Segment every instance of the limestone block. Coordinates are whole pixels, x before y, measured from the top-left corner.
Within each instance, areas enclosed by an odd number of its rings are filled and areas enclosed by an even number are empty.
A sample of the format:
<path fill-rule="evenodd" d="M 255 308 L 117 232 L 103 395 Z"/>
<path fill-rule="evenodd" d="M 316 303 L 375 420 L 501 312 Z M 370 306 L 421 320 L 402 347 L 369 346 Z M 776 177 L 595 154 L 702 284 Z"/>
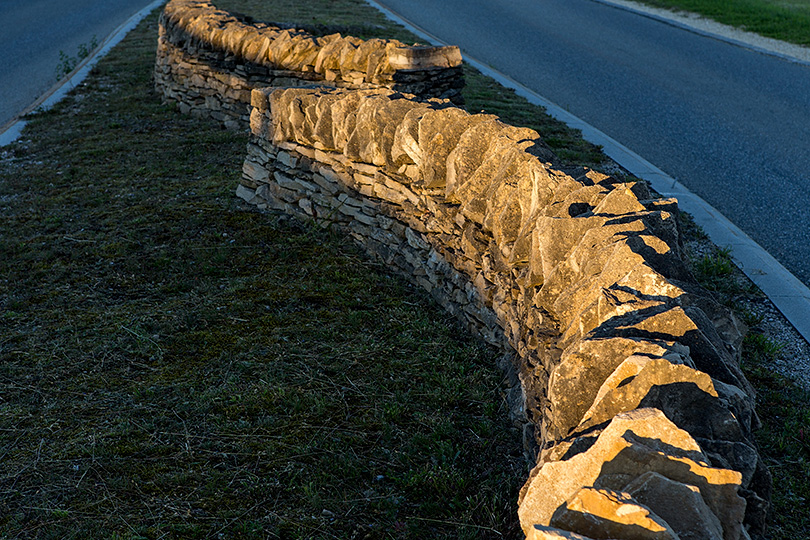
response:
<path fill-rule="evenodd" d="M 455 147 L 447 157 L 446 164 L 446 179 L 445 196 L 449 202 L 460 203 L 471 199 L 470 195 L 462 198 L 456 193 L 457 189 L 466 183 L 482 164 L 494 154 L 499 154 L 502 148 L 508 145 L 518 145 L 522 149 L 536 141 L 540 136 L 534 131 L 527 128 L 518 128 L 504 124 L 496 117 L 491 115 L 477 115 L 485 119 L 470 126 L 461 134 Z"/>
<path fill-rule="evenodd" d="M 607 264 L 612 258 L 621 260 L 625 257 L 637 264 L 643 260 L 643 254 L 636 254 L 640 249 L 640 244 L 647 245 L 645 240 L 655 244 L 656 238 L 647 238 L 645 225 L 639 219 L 620 223 L 607 222 L 597 227 L 590 227 L 600 221 L 586 218 L 573 218 L 569 220 L 548 221 L 545 217 L 537 219 L 543 227 L 535 229 L 532 236 L 532 250 L 529 260 L 529 266 L 533 275 L 541 274 L 542 278 L 542 289 L 534 302 L 552 311 L 558 297 L 568 288 L 587 278 L 600 275 Z M 572 228 L 584 230 L 578 242 L 575 237 L 563 234 L 559 241 L 563 244 L 559 249 L 555 247 L 555 238 L 552 231 L 559 228 L 563 231 Z M 577 242 L 556 265 L 562 249 L 566 247 L 568 242 Z M 617 280 L 622 275 L 615 275 Z"/>
<path fill-rule="evenodd" d="M 650 358 L 667 358 L 676 355 L 683 357 L 689 357 L 689 350 L 674 341 L 647 339 L 641 337 L 633 338 L 610 337 L 595 339 L 589 337 L 578 341 L 567 348 L 562 354 L 560 362 L 551 373 L 548 386 L 548 397 L 553 407 L 552 419 L 548 429 L 548 435 L 553 440 L 559 440 L 567 436 L 571 429 L 577 426 L 594 401 L 603 383 L 614 370 L 630 356 L 640 355 Z"/>
<path fill-rule="evenodd" d="M 441 67 L 445 68 L 450 67 L 461 66 L 462 58 L 459 48 L 455 46 L 437 47 L 430 47 L 426 46 L 418 47 L 395 47 L 388 47 L 387 53 L 388 61 L 392 68 L 398 70 L 419 70 L 423 69 Z"/>
<path fill-rule="evenodd" d="M 313 120 L 313 110 L 316 106 L 318 95 L 312 91 L 305 91 L 294 94 L 290 94 L 291 98 L 288 103 L 286 112 L 287 116 L 286 120 L 289 125 L 289 140 L 299 144 L 310 145 L 314 142 L 313 135 L 315 124 Z M 285 121 L 282 117 L 282 122 Z"/>
<path fill-rule="evenodd" d="M 331 34 L 322 38 L 322 45 L 318 54 L 313 67 L 315 72 L 324 74 L 330 70 L 336 71 L 340 69 L 340 65 L 339 61 L 341 54 L 341 50 L 346 47 L 350 47 L 354 50 L 351 42 L 346 40 L 339 34 Z"/>
<path fill-rule="evenodd" d="M 391 155 L 391 149 L 394 143 L 394 137 L 397 129 L 402 122 L 407 113 L 416 108 L 424 108 L 418 104 L 406 99 L 390 99 L 387 94 L 377 96 L 369 96 L 361 101 L 356 114 L 356 122 L 354 130 L 347 141 L 345 152 L 348 157 L 367 163 L 371 163 L 378 166 L 386 166 L 392 169 L 396 167 Z"/>
<path fill-rule="evenodd" d="M 658 516 L 647 507 L 640 504 L 625 493 L 606 489 L 597 489 L 590 487 L 584 487 L 556 510 L 551 519 L 550 526 L 587 535 L 594 538 L 620 538 L 628 540 L 681 540 L 667 522 Z"/>
<path fill-rule="evenodd" d="M 267 182 L 269 178 L 270 174 L 266 167 L 260 165 L 249 159 L 246 159 L 243 164 L 242 170 L 243 174 L 255 182 Z"/>
<path fill-rule="evenodd" d="M 448 156 L 458 143 L 460 137 L 465 130 L 475 124 L 485 121 L 489 117 L 477 115 L 471 115 L 462 109 L 451 107 L 427 111 L 420 119 L 418 127 L 418 140 L 422 159 L 420 165 L 420 174 L 425 186 L 430 188 L 437 187 L 443 188 L 446 184 L 446 164 Z"/>
<path fill-rule="evenodd" d="M 487 214 L 488 206 L 488 195 L 500 186 L 502 175 L 507 174 L 516 161 L 524 157 L 523 151 L 510 140 L 502 138 L 490 147 L 484 162 L 454 191 L 454 195 L 461 203 L 461 212 L 468 219 L 482 225 Z"/>
<path fill-rule="evenodd" d="M 590 278 L 581 280 L 564 291 L 554 302 L 553 308 L 564 329 L 560 341 L 564 346 L 610 320 L 635 311 L 647 311 L 665 306 L 681 305 L 685 293 L 648 266 L 641 257 L 631 255 L 626 259 L 611 256 L 602 272 Z M 613 281 L 624 272 L 628 272 L 617 281 Z"/>
<path fill-rule="evenodd" d="M 697 487 L 674 481 L 653 471 L 641 475 L 622 489 L 635 500 L 649 508 L 668 523 L 681 540 L 723 540 L 723 525 L 706 504 Z"/>
<path fill-rule="evenodd" d="M 606 194 L 605 186 L 595 185 L 583 185 L 571 178 L 572 182 L 562 186 L 558 189 L 554 190 L 553 195 L 539 214 L 543 216 L 557 218 L 565 218 L 584 217 L 593 215 L 593 209 L 598 200 Z"/>
<path fill-rule="evenodd" d="M 236 194 L 238 197 L 251 204 L 256 204 L 256 194 L 254 190 L 248 188 L 241 184 L 237 186 Z"/>
<path fill-rule="evenodd" d="M 605 227 L 609 219 L 601 216 L 586 216 L 573 217 L 552 217 L 540 216 L 536 221 L 533 233 L 533 248 L 536 253 L 533 265 L 536 269 L 535 271 L 546 278 L 562 262 L 575 246 L 581 242 L 585 233 L 590 229 Z M 611 231 L 615 235 L 619 228 L 615 225 Z"/>
<path fill-rule="evenodd" d="M 339 54 L 337 66 L 334 67 L 339 70 L 343 79 L 349 78 L 354 70 L 353 64 L 353 60 L 358 48 L 364 43 L 362 39 L 346 36 L 343 41 L 345 45 L 339 49 Z"/>
<path fill-rule="evenodd" d="M 418 172 L 423 160 L 422 157 L 422 150 L 419 143 L 419 127 L 421 119 L 432 109 L 426 106 L 425 108 L 417 108 L 405 114 L 399 127 L 395 132 L 391 152 L 391 157 L 394 162 L 400 164 L 416 164 Z"/>
<path fill-rule="evenodd" d="M 482 226 L 485 231 L 491 231 L 496 243 L 502 250 L 516 241 L 521 232 L 535 226 L 531 216 L 536 215 L 545 203 L 543 192 L 547 186 L 549 178 L 546 167 L 534 157 L 524 152 L 513 153 L 514 159 L 506 160 L 484 194 L 486 205 Z M 528 260 L 528 254 L 511 256 L 511 248 L 509 258 L 514 265 Z"/>
<path fill-rule="evenodd" d="M 264 87 L 260 88 L 254 88 L 251 92 L 251 96 L 250 103 L 253 108 L 262 113 L 263 113 L 269 110 L 269 98 L 271 93 L 276 90 L 276 88 L 270 87 Z"/>
<path fill-rule="evenodd" d="M 741 486 L 748 489 L 761 464 L 756 449 L 749 442 L 703 438 L 695 436 L 697 441 L 714 466 L 735 470 L 742 474 Z M 750 489 L 760 489 L 759 485 Z M 717 424 L 717 420 L 711 423 Z"/>
<path fill-rule="evenodd" d="M 600 487 L 619 489 L 633 478 L 647 471 L 655 471 L 673 480 L 698 487 L 707 505 L 723 524 L 723 537 L 727 540 L 738 539 L 741 533 L 746 503 L 739 494 L 740 472 L 723 469 L 711 468 L 702 463 L 681 457 L 670 458 L 660 449 L 648 450 L 643 443 L 646 441 L 639 441 L 621 452 L 611 461 L 604 465 L 601 476 L 596 485 Z"/>
<path fill-rule="evenodd" d="M 717 394 L 709 376 L 688 366 L 671 363 L 669 360 L 644 358 L 636 355 L 625 360 L 601 387 L 593 404 L 584 415 L 578 429 L 584 430 L 610 420 L 617 414 L 636 409 L 655 386 L 664 387 L 672 385 L 667 389 L 674 393 L 685 384 L 692 384 L 700 391 L 711 397 L 717 398 Z M 685 408 L 692 407 L 696 404 L 685 399 L 680 404 L 678 398 L 685 394 L 673 396 L 675 404 L 673 408 Z M 643 363 L 640 370 L 635 374 L 623 373 L 634 369 Z M 701 416 L 707 413 L 706 409 L 701 409 Z M 629 361 L 633 362 L 633 366 L 624 366 Z M 621 374 L 619 379 L 617 372 Z"/>
<path fill-rule="evenodd" d="M 669 340 L 676 340 L 688 347 L 696 368 L 723 382 L 736 386 L 752 396 L 756 393 L 742 373 L 740 367 L 729 353 L 712 324 L 700 310 L 696 308 L 673 306 L 630 313 L 623 317 L 615 317 L 592 331 L 594 337 L 616 336 L 621 337 L 639 337 Z"/>
<path fill-rule="evenodd" d="M 369 72 L 369 59 L 376 53 L 385 52 L 386 42 L 381 39 L 374 38 L 363 41 L 357 48 L 350 61 L 346 63 L 343 67 L 356 71 L 364 75 Z"/>
<path fill-rule="evenodd" d="M 337 150 L 334 139 L 334 127 L 333 122 L 332 109 L 337 102 L 342 98 L 343 94 L 332 92 L 321 95 L 316 104 L 315 109 L 315 115 L 313 131 L 312 135 L 315 143 L 314 146 L 320 149 L 325 150 L 333 151 Z"/>
<path fill-rule="evenodd" d="M 653 359 L 648 356 L 634 354 L 623 361 L 607 378 L 600 388 L 594 400 L 594 405 L 598 404 L 609 392 L 626 384 L 634 379 Z M 665 359 L 672 364 L 683 365 L 688 361 L 678 353 L 673 353 L 665 356 Z M 591 416 L 592 407 L 582 418 L 587 418 Z"/>
<path fill-rule="evenodd" d="M 367 83 L 379 84 L 385 81 L 388 75 L 394 71 L 388 62 L 386 49 L 393 44 L 387 44 L 382 47 L 376 48 L 369 54 L 365 73 L 364 82 Z"/>
<path fill-rule="evenodd" d="M 429 107 L 423 103 L 415 102 L 407 96 L 405 99 L 393 99 L 383 108 L 379 111 L 376 119 L 382 152 L 385 157 L 387 169 L 392 172 L 397 170 L 402 166 L 409 163 L 394 158 L 394 152 L 395 138 L 406 116 L 414 110 L 427 111 Z M 382 130 L 379 130 L 379 126 L 382 126 Z"/>
<path fill-rule="evenodd" d="M 319 47 L 316 39 L 311 36 L 305 35 L 298 35 L 291 38 L 289 45 L 289 49 L 281 62 L 277 61 L 277 65 L 283 66 L 286 69 L 297 71 L 308 71 L 306 68 L 310 66 L 310 72 L 319 52 Z"/>
<path fill-rule="evenodd" d="M 291 48 L 292 36 L 290 30 L 284 30 L 275 35 L 267 51 L 268 62 L 275 66 L 282 68 L 285 66 L 284 61 Z"/>
<path fill-rule="evenodd" d="M 374 90 L 363 90 L 348 92 L 339 92 L 340 98 L 332 106 L 332 125 L 334 146 L 338 152 L 344 152 L 351 136 L 355 132 L 357 111 L 362 101 L 370 96 L 381 95 L 387 95 L 391 93 L 388 89 L 376 89 Z"/>
<path fill-rule="evenodd" d="M 538 524 L 534 524 L 527 533 L 526 540 L 594 540 L 592 539 L 572 532 Z"/>
<path fill-rule="evenodd" d="M 619 490 L 646 472 L 653 471 L 673 480 L 697 487 L 707 505 L 722 523 L 724 540 L 738 540 L 746 503 L 737 493 L 741 476 L 737 472 L 709 467 L 696 442 L 684 431 L 679 429 L 659 411 L 652 409 L 641 409 L 617 415 L 600 435 L 591 448 L 564 461 L 544 463 L 534 470 L 522 492 L 518 513 L 524 532 L 528 534 L 533 524 L 549 524 L 555 511 L 583 487 L 593 487 Z"/>
<path fill-rule="evenodd" d="M 684 307 L 696 307 L 705 313 L 735 358 L 739 361 L 743 338 L 747 331 L 747 327 L 735 314 L 731 309 L 718 303 L 707 291 L 692 281 L 679 279 L 672 282 L 690 293 L 683 304 Z"/>
<path fill-rule="evenodd" d="M 250 115 L 250 131 L 255 136 L 265 138 L 270 138 L 271 136 L 269 129 L 270 125 L 269 119 L 260 111 L 257 109 L 252 109 Z"/>

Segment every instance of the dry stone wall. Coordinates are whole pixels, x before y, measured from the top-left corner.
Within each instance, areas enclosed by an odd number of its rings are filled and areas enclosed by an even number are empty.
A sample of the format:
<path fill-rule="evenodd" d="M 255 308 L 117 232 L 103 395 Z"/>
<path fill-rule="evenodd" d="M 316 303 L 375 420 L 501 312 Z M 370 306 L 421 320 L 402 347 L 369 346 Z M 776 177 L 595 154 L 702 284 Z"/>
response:
<path fill-rule="evenodd" d="M 456 47 L 427 47 L 407 46 L 395 40 L 366 40 L 338 34 L 316 37 L 302 31 L 249 20 L 218 9 L 209 2 L 200 0 L 170 0 L 161 14 L 154 76 L 157 89 L 168 100 L 177 102 L 182 112 L 217 119 L 231 129 L 246 126 L 249 119 L 250 91 L 259 87 L 298 87 L 316 85 L 345 88 L 386 88 L 409 93 L 425 98 L 441 98 L 460 103 L 463 84 L 460 50 Z"/>
<path fill-rule="evenodd" d="M 653 198 L 644 183 L 626 183 L 590 170 L 563 171 L 552 165 L 553 156 L 532 130 L 505 125 L 492 115 L 472 115 L 443 101 L 419 102 L 389 89 L 339 90 L 293 88 L 284 90 L 262 89 L 252 91 L 251 138 L 237 195 L 261 208 L 281 210 L 322 224 L 342 227 L 367 251 L 424 288 L 475 332 L 505 352 L 503 367 L 511 374 L 513 418 L 523 426 L 527 452 L 536 464 L 520 495 L 519 516 L 527 538 L 662 538 L 735 540 L 763 534 L 771 481 L 751 435 L 757 424 L 752 389 L 738 367 L 743 326 L 694 282 L 683 262 L 676 200 Z"/>

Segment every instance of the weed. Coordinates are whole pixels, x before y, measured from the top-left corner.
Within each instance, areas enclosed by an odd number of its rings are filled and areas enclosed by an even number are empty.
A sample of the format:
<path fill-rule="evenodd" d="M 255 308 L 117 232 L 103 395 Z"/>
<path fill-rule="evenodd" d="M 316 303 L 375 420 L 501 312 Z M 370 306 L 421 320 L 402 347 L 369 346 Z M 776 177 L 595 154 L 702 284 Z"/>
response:
<path fill-rule="evenodd" d="M 736 300 L 740 295 L 747 295 L 756 296 L 761 294 L 752 283 L 743 278 L 738 278 L 735 272 L 735 266 L 731 256 L 731 247 L 715 248 L 712 253 L 704 255 L 691 263 L 692 271 L 697 281 L 704 287 L 716 295 L 718 300 L 725 305 L 737 309 Z"/>
<path fill-rule="evenodd" d="M 704 256 L 697 264 L 697 269 L 699 273 L 699 279 L 710 283 L 717 278 L 724 278 L 732 273 L 734 266 L 730 256 L 731 252 L 730 246 L 725 248 L 720 248 L 713 254 Z"/>
<path fill-rule="evenodd" d="M 701 241 L 709 240 L 708 236 L 705 232 L 694 220 L 691 214 L 679 210 L 679 222 L 684 236 L 690 238 Z"/>
<path fill-rule="evenodd" d="M 56 67 L 55 72 L 56 79 L 60 80 L 67 75 L 72 72 L 81 61 L 89 56 L 90 54 L 98 45 L 97 37 L 94 35 L 89 42 L 79 44 L 76 56 L 69 56 L 62 50 L 59 51 L 59 62 Z"/>
<path fill-rule="evenodd" d="M 744 349 L 747 357 L 757 362 L 772 361 L 776 359 L 784 348 L 784 346 L 765 335 L 757 332 L 749 332 L 745 337 L 743 343 Z"/>
<path fill-rule="evenodd" d="M 742 367 L 746 376 L 757 388 L 757 413 L 763 424 L 756 434 L 761 454 L 773 477 L 773 489 L 768 536 L 774 539 L 804 538 L 810 525 L 810 515 L 805 510 L 810 497 L 810 399 L 810 393 L 771 370 L 768 365 L 780 350 L 780 346 L 758 334 L 751 334 L 744 346 Z"/>
<path fill-rule="evenodd" d="M 761 324 L 763 320 L 763 316 L 753 312 L 747 309 L 743 309 L 738 312 L 743 322 L 747 326 L 751 329 L 755 329 L 757 327 Z"/>

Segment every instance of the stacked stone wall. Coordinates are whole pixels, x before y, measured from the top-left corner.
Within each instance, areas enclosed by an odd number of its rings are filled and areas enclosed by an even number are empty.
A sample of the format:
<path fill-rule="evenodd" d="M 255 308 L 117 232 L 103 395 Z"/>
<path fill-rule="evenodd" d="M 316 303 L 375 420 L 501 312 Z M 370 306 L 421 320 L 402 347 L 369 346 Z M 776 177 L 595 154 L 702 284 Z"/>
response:
<path fill-rule="evenodd" d="M 519 516 L 528 538 L 696 538 L 733 540 L 763 534 L 771 480 L 751 435 L 757 424 L 753 390 L 738 367 L 743 328 L 733 315 L 696 284 L 683 262 L 676 200 L 653 198 L 644 183 L 622 182 L 591 170 L 562 171 L 552 164 L 553 156 L 532 130 L 505 125 L 492 115 L 472 115 L 445 102 L 419 102 L 387 89 L 351 90 L 297 89 L 252 91 L 251 138 L 237 195 L 261 208 L 278 209 L 324 225 L 341 226 L 367 251 L 424 288 L 482 338 L 502 349 L 512 386 L 509 393 L 514 420 L 522 426 L 527 453 L 536 464 L 520 495 Z"/>
<path fill-rule="evenodd" d="M 182 112 L 217 119 L 230 128 L 246 127 L 249 120 L 250 91 L 260 87 L 300 87 L 313 85 L 351 89 L 384 88 L 410 93 L 423 99 L 438 98 L 460 103 L 463 84 L 460 53 L 458 47 L 411 47 L 395 40 L 365 39 L 336 34 L 316 38 L 304 31 L 243 19 L 202 0 L 170 0 L 161 14 L 154 76 L 157 89 L 166 99 L 178 103 Z"/>

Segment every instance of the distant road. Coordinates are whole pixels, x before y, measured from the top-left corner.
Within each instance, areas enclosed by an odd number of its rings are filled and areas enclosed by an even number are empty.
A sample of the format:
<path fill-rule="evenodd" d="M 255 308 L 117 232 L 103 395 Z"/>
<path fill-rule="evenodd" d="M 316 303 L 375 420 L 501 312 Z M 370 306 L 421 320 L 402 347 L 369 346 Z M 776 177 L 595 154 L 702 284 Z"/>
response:
<path fill-rule="evenodd" d="M 60 50 L 70 56 L 76 56 L 79 44 L 89 44 L 95 35 L 99 43 L 128 18 L 150 3 L 148 0 L 0 0 L 0 126 L 4 125 L 31 104 L 56 83 L 56 72 Z"/>
<path fill-rule="evenodd" d="M 674 177 L 721 212 L 767 250 L 804 283 L 810 286 L 810 67 L 755 52 L 589 0 L 375 0 L 387 8 L 448 43 L 457 44 L 467 54 L 513 78 L 619 141 Z"/>

